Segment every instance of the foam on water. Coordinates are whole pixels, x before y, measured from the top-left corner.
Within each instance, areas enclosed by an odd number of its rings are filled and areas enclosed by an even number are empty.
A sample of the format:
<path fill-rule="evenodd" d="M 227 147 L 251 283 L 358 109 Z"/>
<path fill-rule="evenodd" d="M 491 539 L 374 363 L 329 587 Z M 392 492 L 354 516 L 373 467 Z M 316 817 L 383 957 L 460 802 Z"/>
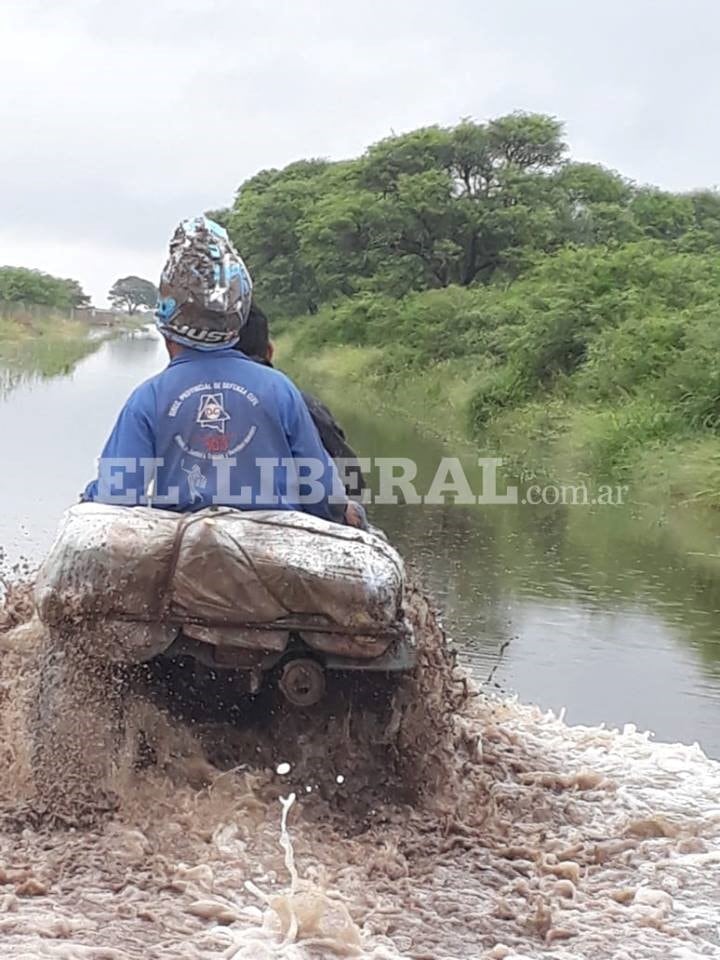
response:
<path fill-rule="evenodd" d="M 567 726 L 560 718 L 514 700 L 494 701 L 478 695 L 439 649 L 443 638 L 430 610 L 416 599 L 416 626 L 423 628 L 422 675 L 400 693 L 393 731 L 426 788 L 407 804 L 363 778 L 358 789 L 372 792 L 370 807 L 330 790 L 304 789 L 309 783 L 355 790 L 354 770 L 375 753 L 388 779 L 405 773 L 407 766 L 370 740 L 346 754 L 343 785 L 337 783 L 339 744 L 313 754 L 316 770 L 301 761 L 280 775 L 275 762 L 220 771 L 209 760 L 205 732 L 189 730 L 150 704 L 137 704 L 133 719 L 153 742 L 157 763 L 143 770 L 126 769 L 119 774 L 120 809 L 81 828 L 57 827 L 35 813 L 19 707 L 33 636 L 29 627 L 4 633 L 1 747 L 3 830 L 0 834 L 0 934 L 3 957 L 74 960 L 248 960 L 353 957 L 375 960 L 541 960 L 690 960 L 720 956 L 720 765 L 707 759 L 698 747 L 656 743 L 630 726 L 621 731 Z M 288 796 L 288 782 L 296 773 L 302 786 Z M 4 624 L 11 629 L 25 614 L 13 614 Z M 286 740 L 278 755 L 290 757 L 292 744 Z M 439 719 L 429 730 L 428 709 Z M 218 724 L 209 739 L 224 735 Z"/>

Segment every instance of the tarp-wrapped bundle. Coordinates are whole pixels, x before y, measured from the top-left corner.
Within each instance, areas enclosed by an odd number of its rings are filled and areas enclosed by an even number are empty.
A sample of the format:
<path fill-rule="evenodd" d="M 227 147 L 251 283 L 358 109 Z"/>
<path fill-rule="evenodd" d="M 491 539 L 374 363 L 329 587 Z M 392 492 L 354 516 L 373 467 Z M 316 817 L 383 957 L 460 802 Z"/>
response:
<path fill-rule="evenodd" d="M 126 623 L 145 624 L 147 650 L 162 649 L 184 623 L 210 627 L 267 627 L 271 625 L 370 637 L 395 635 L 402 625 L 403 563 L 396 551 L 379 536 L 291 511 L 239 511 L 220 507 L 183 515 L 151 508 L 131 508 L 90 503 L 74 506 L 65 513 L 55 542 L 41 570 L 35 592 L 40 618 L 51 628 L 69 623 L 102 624 L 105 632 Z"/>

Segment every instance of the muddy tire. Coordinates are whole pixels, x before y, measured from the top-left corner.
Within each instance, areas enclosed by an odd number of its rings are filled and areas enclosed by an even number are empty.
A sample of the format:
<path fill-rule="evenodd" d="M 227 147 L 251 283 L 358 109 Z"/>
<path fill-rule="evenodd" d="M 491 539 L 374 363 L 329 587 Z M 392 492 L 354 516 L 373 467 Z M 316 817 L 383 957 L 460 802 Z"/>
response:
<path fill-rule="evenodd" d="M 32 770 L 38 802 L 52 813 L 74 812 L 83 807 L 106 808 L 113 805 L 112 781 L 122 747 L 125 691 L 123 679 L 112 666 L 76 649 L 58 633 L 44 638 L 38 651 L 35 687 L 29 708 L 29 725 Z"/>

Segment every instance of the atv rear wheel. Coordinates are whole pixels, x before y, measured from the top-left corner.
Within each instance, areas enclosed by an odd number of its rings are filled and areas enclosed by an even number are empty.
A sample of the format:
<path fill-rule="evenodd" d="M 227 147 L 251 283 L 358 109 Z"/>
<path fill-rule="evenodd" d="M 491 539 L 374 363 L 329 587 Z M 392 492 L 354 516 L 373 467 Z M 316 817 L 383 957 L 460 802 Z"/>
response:
<path fill-rule="evenodd" d="M 72 638 L 54 630 L 46 636 L 38 652 L 36 686 L 30 707 L 31 762 L 38 800 L 53 813 L 76 810 L 80 807 L 106 808 L 112 796 L 111 780 L 116 768 L 123 739 L 124 701 L 124 682 L 116 668 L 73 647 Z"/>

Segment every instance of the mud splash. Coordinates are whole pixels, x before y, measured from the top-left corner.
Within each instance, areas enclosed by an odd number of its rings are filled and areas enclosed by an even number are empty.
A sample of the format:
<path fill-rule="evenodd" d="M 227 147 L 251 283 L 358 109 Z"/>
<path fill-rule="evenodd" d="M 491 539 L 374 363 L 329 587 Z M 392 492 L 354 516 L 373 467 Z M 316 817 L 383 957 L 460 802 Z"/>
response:
<path fill-rule="evenodd" d="M 422 639 L 422 671 L 399 692 L 387 734 L 378 748 L 375 728 L 349 752 L 343 724 L 326 724 L 326 746 L 281 775 L 269 761 L 296 753 L 288 723 L 269 733 L 252 764 L 234 732 L 216 723 L 188 728 L 151 703 L 135 702 L 128 722 L 152 743 L 153 765 L 118 770 L 119 810 L 86 828 L 53 827 L 35 811 L 22 718 L 22 694 L 38 633 L 19 600 L 5 619 L 2 635 L 2 690 L 0 882 L 0 933 L 4 957 L 118 960 L 231 958 L 249 960 L 345 957 L 421 960 L 556 958 L 692 960 L 720 956 L 720 769 L 697 749 L 653 743 L 638 732 L 564 726 L 561 719 L 512 701 L 497 702 L 478 694 L 454 665 L 432 610 L 416 592 L 411 608 Z M 212 762 L 224 737 L 226 758 L 236 751 L 239 763 L 222 770 Z M 413 803 L 403 803 L 393 778 L 410 783 Z M 375 759 L 375 778 L 352 774 Z"/>

